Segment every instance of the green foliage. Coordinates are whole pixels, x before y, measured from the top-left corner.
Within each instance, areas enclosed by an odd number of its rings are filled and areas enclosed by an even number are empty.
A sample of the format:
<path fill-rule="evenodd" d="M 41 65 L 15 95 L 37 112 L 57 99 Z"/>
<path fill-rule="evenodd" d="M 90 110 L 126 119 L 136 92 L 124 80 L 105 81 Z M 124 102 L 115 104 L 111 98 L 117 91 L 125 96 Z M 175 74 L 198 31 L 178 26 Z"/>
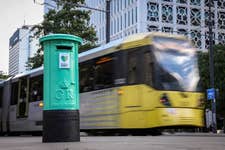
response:
<path fill-rule="evenodd" d="M 217 103 L 217 113 L 225 117 L 225 58 L 225 45 L 216 45 L 213 47 L 214 55 L 214 78 L 215 88 L 220 90 L 219 91 L 217 98 L 216 97 Z M 201 76 L 203 90 L 206 91 L 206 89 L 210 88 L 209 66 L 209 53 L 204 52 L 200 52 L 198 54 L 200 77 Z M 208 107 L 210 107 L 210 104 L 208 104 Z"/>
<path fill-rule="evenodd" d="M 0 73 L 0 79 L 4 79 L 3 80 L 8 78 L 9 76 L 2 73 Z"/>
<path fill-rule="evenodd" d="M 92 48 L 96 46 L 95 44 L 97 40 L 96 33 L 94 29 L 94 27 L 89 25 L 90 16 L 90 11 L 84 10 L 78 7 L 78 4 L 84 4 L 84 0 L 57 0 L 57 7 L 61 9 L 57 10 L 50 10 L 44 17 L 44 19 L 42 23 L 38 25 L 36 25 L 33 29 L 35 32 L 35 36 L 36 38 L 40 38 L 41 36 L 46 35 L 53 33 L 57 33 L 70 34 L 78 36 L 82 38 L 83 39 L 83 43 L 84 44 L 79 47 L 79 52 L 85 51 Z M 34 57 L 30 58 L 27 63 L 27 69 L 39 67 L 43 64 L 43 50 L 41 47 L 37 52 Z"/>
<path fill-rule="evenodd" d="M 27 70 L 35 68 L 42 66 L 44 60 L 43 59 L 43 52 L 42 48 L 39 48 L 35 54 L 34 57 L 28 58 L 28 63 L 27 61 L 26 66 Z"/>

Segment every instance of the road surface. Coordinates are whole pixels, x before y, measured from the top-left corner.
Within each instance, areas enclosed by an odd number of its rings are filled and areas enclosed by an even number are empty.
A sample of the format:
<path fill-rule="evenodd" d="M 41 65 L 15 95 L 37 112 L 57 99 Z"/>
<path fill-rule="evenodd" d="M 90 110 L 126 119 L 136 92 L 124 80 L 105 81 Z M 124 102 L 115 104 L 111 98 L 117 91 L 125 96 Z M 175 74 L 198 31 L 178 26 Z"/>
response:
<path fill-rule="evenodd" d="M 173 135 L 151 136 L 104 136 L 106 137 L 98 136 L 82 136 L 80 142 L 73 142 L 51 143 L 42 143 L 42 136 L 36 137 L 29 136 L 11 137 L 0 137 L 0 150 L 225 150 L 225 135 L 203 134 L 175 134 Z"/>

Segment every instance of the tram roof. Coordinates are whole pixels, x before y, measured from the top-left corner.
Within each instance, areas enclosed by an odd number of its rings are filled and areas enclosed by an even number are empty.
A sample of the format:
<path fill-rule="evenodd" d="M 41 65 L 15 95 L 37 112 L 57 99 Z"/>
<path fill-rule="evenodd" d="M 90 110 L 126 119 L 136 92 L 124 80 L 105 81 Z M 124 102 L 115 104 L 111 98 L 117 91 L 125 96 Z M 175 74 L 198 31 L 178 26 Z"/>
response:
<path fill-rule="evenodd" d="M 115 51 L 117 45 L 118 46 L 123 40 L 124 39 L 119 39 L 114 41 L 113 41 L 107 44 L 103 45 L 99 47 L 94 48 L 90 50 L 83 52 L 78 55 L 79 58 L 79 62 L 84 62 L 82 61 L 88 60 L 92 58 L 93 58 L 104 55 L 111 53 Z"/>
<path fill-rule="evenodd" d="M 26 71 L 22 73 L 16 75 L 11 79 L 15 79 L 25 76 L 35 73 L 43 71 L 43 68 L 45 67 L 42 66 L 31 70 Z"/>
<path fill-rule="evenodd" d="M 4 80 L 0 80 L 0 86 L 6 81 Z"/>
<path fill-rule="evenodd" d="M 159 32 L 148 32 L 144 33 L 140 33 L 131 35 L 124 38 L 113 41 L 99 47 L 94 48 L 90 50 L 83 52 L 79 54 L 79 62 L 82 62 L 94 58 L 115 52 L 121 50 L 130 49 L 128 48 L 133 48 L 137 47 L 151 44 L 152 40 L 153 37 L 157 36 L 174 38 L 186 40 L 186 39 L 188 39 L 181 35 L 177 35 Z"/>
<path fill-rule="evenodd" d="M 79 59 L 79 62 L 82 62 L 94 58 L 108 54 L 113 53 L 113 52 L 125 49 L 130 48 L 147 45 L 147 44 L 151 44 L 151 38 L 155 36 L 169 37 L 173 38 L 182 39 L 187 39 L 183 36 L 179 35 L 175 35 L 166 33 L 158 32 L 145 32 L 147 33 L 142 33 L 134 34 L 124 38 L 112 41 L 107 44 L 97 47 L 87 51 L 83 52 L 78 55 Z M 22 73 L 18 74 L 11 78 L 11 79 L 15 79 L 32 74 L 36 74 L 37 73 L 43 71 L 43 66 L 30 70 L 26 71 Z M 5 81 L 0 81 L 0 85 L 3 82 Z"/>

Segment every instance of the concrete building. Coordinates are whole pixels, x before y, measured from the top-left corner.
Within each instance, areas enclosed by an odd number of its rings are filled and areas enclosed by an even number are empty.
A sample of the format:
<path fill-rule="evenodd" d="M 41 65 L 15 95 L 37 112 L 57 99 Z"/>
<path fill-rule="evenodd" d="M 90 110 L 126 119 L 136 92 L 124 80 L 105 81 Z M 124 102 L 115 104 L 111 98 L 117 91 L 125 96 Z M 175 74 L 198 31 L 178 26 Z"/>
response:
<path fill-rule="evenodd" d="M 202 50 L 208 49 L 209 45 L 208 18 L 208 12 L 209 0 L 111 0 L 110 14 L 110 41 L 117 39 L 127 36 L 131 34 L 150 31 L 156 31 L 167 32 L 175 34 L 183 34 L 189 37 L 194 43 L 196 47 Z M 220 43 L 225 43 L 225 0 L 218 0 L 213 2 L 212 13 L 213 25 L 213 42 L 217 44 Z M 106 20 L 105 13 L 97 11 L 92 11 L 90 23 L 94 25 L 97 31 L 98 43 L 101 44 L 105 43 L 105 28 Z M 105 10 L 106 4 L 106 0 L 86 0 L 86 5 L 91 7 Z"/>
<path fill-rule="evenodd" d="M 38 40 L 32 38 L 33 34 L 33 33 L 31 30 L 32 26 L 22 26 L 20 29 L 19 27 L 11 37 L 9 41 L 9 75 L 14 75 L 25 71 L 26 69 L 26 62 L 27 62 L 29 57 L 33 57 L 38 48 Z"/>
<path fill-rule="evenodd" d="M 48 13 L 48 11 L 52 9 L 56 9 L 57 8 L 56 1 L 57 0 L 44 0 L 44 4 L 43 2 L 44 6 L 44 14 Z"/>

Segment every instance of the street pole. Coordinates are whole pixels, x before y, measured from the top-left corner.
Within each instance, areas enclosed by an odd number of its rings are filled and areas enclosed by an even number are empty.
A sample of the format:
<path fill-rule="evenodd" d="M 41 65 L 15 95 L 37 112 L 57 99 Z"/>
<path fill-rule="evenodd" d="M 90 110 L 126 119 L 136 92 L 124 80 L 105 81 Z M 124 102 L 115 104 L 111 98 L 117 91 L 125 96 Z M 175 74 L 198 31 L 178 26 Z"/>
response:
<path fill-rule="evenodd" d="M 84 8 L 91 10 L 99 11 L 105 13 L 106 15 L 106 31 L 105 29 L 106 33 L 105 35 L 106 41 L 106 43 L 110 42 L 110 4 L 111 0 L 106 0 L 106 5 L 105 9 L 106 8 L 105 10 L 94 8 L 84 5 L 77 4 L 79 5 L 76 6 Z"/>
<path fill-rule="evenodd" d="M 110 0 L 106 0 L 106 43 L 110 42 Z"/>
<path fill-rule="evenodd" d="M 210 79 L 210 84 L 211 88 L 214 88 L 214 54 L 213 49 L 212 45 L 213 47 L 212 34 L 213 34 L 212 29 L 212 19 L 211 12 L 212 14 L 211 8 L 213 0 L 210 0 L 209 3 L 209 18 L 208 23 L 209 21 L 209 27 L 208 25 L 209 29 L 209 63 Z M 212 132 L 215 133 L 217 132 L 217 128 L 216 115 L 216 101 L 215 97 L 212 101 Z"/>

